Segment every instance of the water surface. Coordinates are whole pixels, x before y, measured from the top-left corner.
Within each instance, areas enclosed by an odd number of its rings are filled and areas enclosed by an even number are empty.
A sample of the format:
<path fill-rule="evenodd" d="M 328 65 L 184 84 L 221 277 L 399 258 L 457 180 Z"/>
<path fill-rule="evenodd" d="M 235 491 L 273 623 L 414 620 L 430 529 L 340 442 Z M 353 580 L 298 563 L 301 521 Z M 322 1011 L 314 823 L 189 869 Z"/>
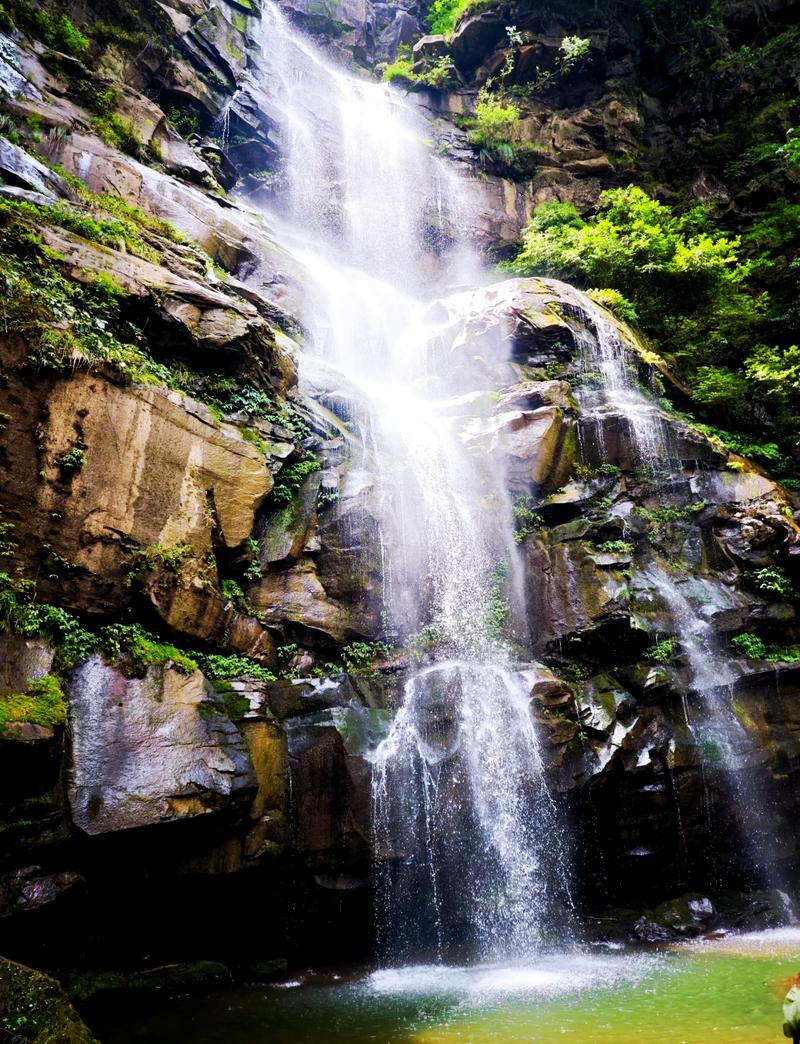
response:
<path fill-rule="evenodd" d="M 366 1044 L 485 1044 L 557 1044 L 571 1041 L 595 1044 L 704 1044 L 716 1040 L 730 1044 L 769 1044 L 783 1040 L 781 1002 L 788 978 L 800 970 L 800 929 L 785 929 L 659 951 L 596 951 L 546 957 L 528 965 L 482 965 L 474 967 L 416 966 L 351 976 L 306 972 L 283 984 L 227 991 L 204 998 L 179 1002 L 166 1012 L 127 1022 L 101 1035 L 106 1044 Z"/>

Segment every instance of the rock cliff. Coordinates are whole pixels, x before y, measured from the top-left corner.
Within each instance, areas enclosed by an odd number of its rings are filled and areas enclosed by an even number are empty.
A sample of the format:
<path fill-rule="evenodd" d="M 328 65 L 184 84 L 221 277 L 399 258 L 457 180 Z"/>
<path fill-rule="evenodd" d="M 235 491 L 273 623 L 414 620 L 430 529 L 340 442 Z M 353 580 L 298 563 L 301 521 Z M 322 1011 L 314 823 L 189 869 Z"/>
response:
<path fill-rule="evenodd" d="M 268 102 L 249 72 L 262 41 L 255 8 L 245 0 L 205 0 L 171 5 L 83 5 L 71 27 L 22 7 L 0 38 L 0 80 L 6 92 L 0 149 L 0 235 L 6 291 L 0 347 L 0 464 L 3 470 L 0 594 L 0 914 L 8 955 L 38 964 L 98 964 L 118 956 L 235 957 L 363 954 L 370 945 L 370 751 L 383 732 L 420 647 L 392 649 L 381 618 L 380 467 L 349 422 L 355 392 L 303 355 L 304 271 L 283 251 L 256 204 L 281 175 Z M 792 877 L 800 855 L 793 825 L 800 810 L 800 676 L 796 606 L 798 530 L 790 498 L 767 474 L 694 426 L 686 394 L 633 332 L 564 283 L 513 279 L 474 292 L 442 335 L 457 376 L 460 358 L 485 360 L 486 386 L 457 389 L 484 401 L 469 446 L 503 454 L 514 504 L 530 631 L 508 619 L 561 813 L 573 823 L 582 909 L 653 906 L 676 893 L 763 887 L 743 853 L 736 780 L 759 780 L 776 883 Z M 556 40 L 578 29 L 592 37 L 591 73 L 526 107 L 525 130 L 532 168 L 514 179 L 496 162 L 476 184 L 485 196 L 479 230 L 495 249 L 516 239 L 534 202 L 567 197 L 587 207 L 636 160 L 655 173 L 687 140 L 698 141 L 707 108 L 690 112 L 668 46 L 654 55 L 645 33 L 587 5 L 509 6 L 469 14 L 449 43 L 460 80 L 451 92 L 423 92 L 421 104 L 450 116 L 469 110 L 476 90 L 503 61 L 507 23 L 536 37 L 516 68 L 544 66 Z M 374 64 L 420 33 L 421 9 L 365 3 L 286 5 L 293 20 L 327 40 L 329 52 Z M 601 399 L 592 359 L 610 322 L 658 407 L 661 458 L 643 464 L 636 424 L 622 407 Z M 727 762 L 698 723 L 722 687 L 741 730 Z M 473 162 L 462 132 L 451 123 L 439 129 L 456 159 Z M 700 196 L 713 181 L 699 144 L 691 191 Z M 696 663 L 697 626 L 715 651 L 710 673 Z M 789 20 L 792 3 L 773 3 L 775 20 Z M 499 342 L 509 347 L 500 361 L 486 348 Z"/>

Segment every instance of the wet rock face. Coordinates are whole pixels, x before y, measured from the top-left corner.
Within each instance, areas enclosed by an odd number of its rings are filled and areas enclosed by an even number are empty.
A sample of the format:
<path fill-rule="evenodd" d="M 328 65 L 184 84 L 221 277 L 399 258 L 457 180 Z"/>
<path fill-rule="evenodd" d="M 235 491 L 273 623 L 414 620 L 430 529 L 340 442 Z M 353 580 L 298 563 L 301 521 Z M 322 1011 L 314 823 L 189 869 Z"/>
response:
<path fill-rule="evenodd" d="M 124 830 L 200 815 L 222 808 L 232 808 L 251 797 L 257 781 L 243 740 L 200 672 L 184 676 L 173 670 L 151 667 L 142 679 L 128 679 L 96 657 L 74 671 L 70 681 L 71 766 L 69 776 L 69 799 L 74 825 L 91 835 Z"/>

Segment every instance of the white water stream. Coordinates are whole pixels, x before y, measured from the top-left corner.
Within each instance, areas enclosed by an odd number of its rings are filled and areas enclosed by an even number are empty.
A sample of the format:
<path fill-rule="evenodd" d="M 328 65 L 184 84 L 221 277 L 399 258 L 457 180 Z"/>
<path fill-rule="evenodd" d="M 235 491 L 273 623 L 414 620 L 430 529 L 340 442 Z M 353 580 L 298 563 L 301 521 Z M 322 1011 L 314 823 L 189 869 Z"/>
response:
<path fill-rule="evenodd" d="M 457 945 L 480 957 L 529 956 L 555 920 L 551 908 L 567 890 L 560 826 L 546 786 L 525 675 L 511 669 L 497 623 L 516 603 L 520 585 L 509 495 L 501 456 L 470 448 L 469 428 L 487 407 L 487 371 L 507 357 L 508 346 L 498 337 L 494 359 L 474 360 L 453 341 L 458 322 L 472 308 L 473 294 L 452 291 L 486 281 L 466 234 L 474 211 L 467 184 L 429 147 L 430 127 L 411 105 L 388 86 L 358 80 L 331 65 L 268 2 L 263 10 L 263 90 L 279 133 L 285 181 L 275 214 L 282 242 L 309 272 L 304 320 L 325 369 L 309 357 L 300 361 L 300 376 L 342 384 L 350 416 L 377 459 L 382 491 L 381 522 L 386 603 L 392 633 L 428 646 L 428 664 L 412 673 L 388 736 L 374 753 L 374 822 L 378 867 L 379 933 L 387 960 L 407 959 L 413 955 L 443 958 Z"/>

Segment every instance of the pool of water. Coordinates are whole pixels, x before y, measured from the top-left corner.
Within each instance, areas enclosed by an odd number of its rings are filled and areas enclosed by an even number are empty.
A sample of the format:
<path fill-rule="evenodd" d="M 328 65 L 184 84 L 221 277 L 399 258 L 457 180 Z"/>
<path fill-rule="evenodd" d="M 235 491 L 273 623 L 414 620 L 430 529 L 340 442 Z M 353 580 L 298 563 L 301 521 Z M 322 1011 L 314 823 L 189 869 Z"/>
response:
<path fill-rule="evenodd" d="M 702 1044 L 717 1040 L 731 1044 L 769 1044 L 783 1040 L 781 1002 L 789 978 L 800 970 L 800 929 L 783 929 L 656 951 L 596 950 L 547 956 L 530 965 L 484 965 L 472 967 L 419 966 L 352 975 L 306 972 L 284 983 L 222 992 L 205 998 L 182 1001 L 165 1011 L 102 1029 L 105 1044 L 391 1044 L 512 1044 L 561 1044 L 571 1041 L 593 1044 Z"/>

